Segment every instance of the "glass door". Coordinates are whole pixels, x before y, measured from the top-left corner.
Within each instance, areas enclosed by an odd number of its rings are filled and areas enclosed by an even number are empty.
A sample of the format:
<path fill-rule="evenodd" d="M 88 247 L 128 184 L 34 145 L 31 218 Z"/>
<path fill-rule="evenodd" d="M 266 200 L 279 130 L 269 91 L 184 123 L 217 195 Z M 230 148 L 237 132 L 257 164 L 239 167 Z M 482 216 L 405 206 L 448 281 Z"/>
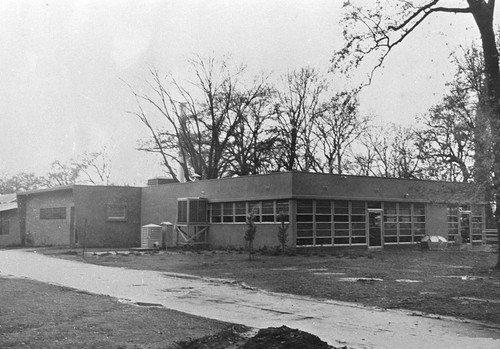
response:
<path fill-rule="evenodd" d="M 469 243 L 471 240 L 471 212 L 469 211 L 461 211 L 460 214 L 460 234 L 462 238 L 462 242 L 465 243 Z"/>
<path fill-rule="evenodd" d="M 382 229 L 383 225 L 382 224 L 383 212 L 384 211 L 380 210 L 368 209 L 369 221 L 369 247 L 382 247 L 382 239 L 383 233 Z"/>

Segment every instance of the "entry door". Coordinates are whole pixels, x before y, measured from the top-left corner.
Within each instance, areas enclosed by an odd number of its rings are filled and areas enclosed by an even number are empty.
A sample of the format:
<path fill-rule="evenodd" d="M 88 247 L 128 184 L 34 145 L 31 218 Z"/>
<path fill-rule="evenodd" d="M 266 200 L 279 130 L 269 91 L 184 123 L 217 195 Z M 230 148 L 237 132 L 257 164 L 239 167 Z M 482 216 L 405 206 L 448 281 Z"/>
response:
<path fill-rule="evenodd" d="M 460 234 L 462 238 L 462 242 L 470 243 L 471 231 L 471 212 L 469 211 L 462 211 L 460 214 Z"/>
<path fill-rule="evenodd" d="M 382 247 L 382 238 L 383 224 L 382 226 L 383 210 L 368 210 L 369 218 L 369 247 Z"/>

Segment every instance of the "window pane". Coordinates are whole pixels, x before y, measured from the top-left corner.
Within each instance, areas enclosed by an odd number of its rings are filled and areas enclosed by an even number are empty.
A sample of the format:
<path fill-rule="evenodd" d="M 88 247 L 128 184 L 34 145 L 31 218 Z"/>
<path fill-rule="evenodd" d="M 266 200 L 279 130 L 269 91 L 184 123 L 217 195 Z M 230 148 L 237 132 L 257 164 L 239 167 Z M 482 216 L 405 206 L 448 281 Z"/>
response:
<path fill-rule="evenodd" d="M 248 204 L 248 208 L 249 212 L 253 212 L 255 214 L 253 215 L 259 216 L 260 214 L 260 202 L 249 202 Z"/>
<path fill-rule="evenodd" d="M 234 204 L 232 203 L 223 203 L 223 222 L 229 223 L 234 221 L 233 215 L 234 211 Z"/>
<path fill-rule="evenodd" d="M 274 202 L 272 201 L 263 201 L 262 204 L 262 215 L 274 215 Z"/>
<path fill-rule="evenodd" d="M 308 215 L 300 214 L 302 215 L 297 215 L 297 222 L 311 222 L 313 221 L 313 217 L 312 215 Z"/>
<path fill-rule="evenodd" d="M 361 230 L 366 229 L 366 223 L 352 223 L 352 227 L 353 231 L 355 229 Z"/>
<path fill-rule="evenodd" d="M 345 245 L 349 244 L 349 238 L 335 238 L 334 240 L 334 244 L 337 245 Z"/>
<path fill-rule="evenodd" d="M 330 230 L 317 230 L 316 232 L 316 236 L 320 236 L 324 237 L 327 236 L 331 236 L 332 234 Z"/>
<path fill-rule="evenodd" d="M 405 242 L 410 242 L 412 241 L 412 237 L 410 236 L 400 236 L 399 241 L 400 243 Z"/>
<path fill-rule="evenodd" d="M 312 230 L 298 230 L 297 233 L 297 237 L 312 237 L 313 235 L 313 234 Z"/>
<path fill-rule="evenodd" d="M 57 207 L 55 208 L 41 208 L 40 211 L 40 219 L 43 220 L 62 220 L 66 219 L 66 208 L 64 207 Z"/>
<path fill-rule="evenodd" d="M 414 215 L 421 216 L 425 216 L 425 205 L 423 204 L 413 204 L 414 214 Z"/>
<path fill-rule="evenodd" d="M 316 213 L 327 214 L 331 214 L 331 201 L 323 200 L 317 200 L 316 203 Z"/>
<path fill-rule="evenodd" d="M 235 205 L 235 214 L 238 215 L 246 215 L 247 211 L 246 210 L 246 203 L 244 202 L 236 202 Z"/>
<path fill-rule="evenodd" d="M 249 212 L 247 213 L 253 213 L 255 218 L 255 222 L 259 222 L 261 221 L 261 217 L 260 215 L 261 213 L 260 202 L 256 201 L 252 202 L 248 202 L 248 208 Z"/>
<path fill-rule="evenodd" d="M 327 231 L 331 230 L 331 223 L 316 223 L 316 229 L 319 230 L 329 230 Z"/>
<path fill-rule="evenodd" d="M 332 239 L 330 238 L 316 238 L 316 245 L 331 245 L 332 243 Z"/>
<path fill-rule="evenodd" d="M 348 238 L 349 234 L 349 230 L 335 230 L 334 232 L 334 236 L 338 237 L 341 236 L 347 236 Z"/>
<path fill-rule="evenodd" d="M 211 221 L 214 223 L 220 223 L 222 220 L 221 216 L 222 210 L 222 204 L 220 203 L 212 203 L 211 206 Z"/>
<path fill-rule="evenodd" d="M 354 214 L 365 214 L 366 211 L 365 206 L 365 202 L 359 201 L 353 201 L 351 204 L 351 213 Z"/>
<path fill-rule="evenodd" d="M 313 201 L 311 200 L 298 200 L 297 203 L 297 213 L 313 213 Z"/>
<path fill-rule="evenodd" d="M 355 244 L 366 244 L 366 237 L 362 236 L 353 236 L 352 239 L 352 243 Z"/>
<path fill-rule="evenodd" d="M 334 217 L 334 221 L 337 222 L 349 222 L 349 216 L 347 215 L 335 215 Z"/>
<path fill-rule="evenodd" d="M 397 236 L 385 236 L 384 238 L 384 242 L 387 243 L 393 243 L 397 242 Z"/>
<path fill-rule="evenodd" d="M 297 229 L 300 230 L 311 230 L 312 232 L 313 228 L 313 224 L 311 223 L 297 223 Z"/>
<path fill-rule="evenodd" d="M 277 202 L 276 200 L 277 214 L 278 214 L 281 212 L 288 214 L 289 212 L 289 201 L 287 200 L 278 200 Z"/>
<path fill-rule="evenodd" d="M 352 230 L 352 236 L 366 236 L 366 230 Z"/>
<path fill-rule="evenodd" d="M 349 223 L 334 223 L 334 227 L 336 230 L 339 229 L 344 229 L 348 230 L 349 228 Z"/>
<path fill-rule="evenodd" d="M 316 221 L 319 222 L 330 222 L 331 220 L 331 215 L 316 215 Z"/>
<path fill-rule="evenodd" d="M 296 246 L 309 246 L 313 245 L 313 238 L 297 238 L 296 244 L 298 245 Z"/>
<path fill-rule="evenodd" d="M 261 218 L 261 222 L 274 222 L 274 217 L 276 216 L 272 215 L 262 215 Z"/>
<path fill-rule="evenodd" d="M 351 221 L 354 222 L 365 222 L 366 220 L 366 215 L 352 215 L 351 217 Z"/>
<path fill-rule="evenodd" d="M 399 203 L 399 214 L 402 215 L 411 215 L 411 204 L 407 203 Z"/>
<path fill-rule="evenodd" d="M 334 212 L 336 215 L 339 214 L 348 214 L 349 212 L 349 205 L 348 201 L 335 201 L 334 204 Z"/>
<path fill-rule="evenodd" d="M 386 202 L 385 204 L 384 202 L 384 212 L 385 214 L 389 214 L 393 215 L 397 214 L 397 208 L 396 210 L 397 204 L 395 203 Z"/>
<path fill-rule="evenodd" d="M 127 205 L 125 204 L 108 204 L 107 207 L 107 219 L 110 220 L 119 220 L 121 221 L 126 220 L 127 215 Z M 64 217 L 66 216 L 65 209 L 64 211 Z"/>

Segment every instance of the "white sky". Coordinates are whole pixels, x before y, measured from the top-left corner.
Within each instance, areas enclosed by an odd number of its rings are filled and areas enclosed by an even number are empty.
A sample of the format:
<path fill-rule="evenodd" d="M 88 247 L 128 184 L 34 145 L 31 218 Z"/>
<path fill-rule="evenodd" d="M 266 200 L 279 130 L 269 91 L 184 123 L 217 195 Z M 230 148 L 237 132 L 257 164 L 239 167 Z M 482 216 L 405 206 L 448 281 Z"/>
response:
<path fill-rule="evenodd" d="M 342 1 L 324 0 L 157 0 L 20 1 L 1 0 L 0 8 L 0 172 L 10 175 L 23 171 L 44 175 L 54 160 L 65 161 L 86 151 L 97 151 L 106 146 L 112 162 L 112 181 L 118 184 L 144 185 L 147 179 L 161 174 L 159 159 L 136 150 L 137 140 L 148 136 L 147 130 L 126 111 L 135 110 L 135 102 L 121 78 L 138 89 L 144 88 L 150 66 L 180 78 L 186 75 L 186 60 L 194 54 L 220 56 L 231 53 L 235 62 L 247 63 L 250 71 L 274 72 L 274 76 L 309 64 L 326 74 L 333 51 L 342 44 L 341 29 L 338 25 Z M 373 85 L 364 91 L 361 100 L 362 111 L 376 116 L 380 122 L 412 123 L 416 117 L 437 102 L 451 73 L 448 57 L 457 44 L 466 44 L 478 35 L 469 14 L 439 16 L 420 29 L 406 42 L 392 52 L 383 69 L 376 74 Z"/>

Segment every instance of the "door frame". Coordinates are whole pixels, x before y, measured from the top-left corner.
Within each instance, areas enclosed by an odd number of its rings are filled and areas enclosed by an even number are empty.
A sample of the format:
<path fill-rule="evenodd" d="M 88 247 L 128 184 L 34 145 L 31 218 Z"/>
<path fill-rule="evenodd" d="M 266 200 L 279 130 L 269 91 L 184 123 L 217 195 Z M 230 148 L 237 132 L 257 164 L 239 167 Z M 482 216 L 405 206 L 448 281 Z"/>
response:
<path fill-rule="evenodd" d="M 463 243 L 468 243 L 472 241 L 472 212 L 469 210 L 459 210 L 459 238 L 463 238 L 462 231 L 462 216 L 467 216 L 468 224 L 467 223 L 468 227 L 467 241 L 463 241 Z"/>
<path fill-rule="evenodd" d="M 368 216 L 367 222 L 368 220 L 367 237 L 367 244 L 369 248 L 381 248 L 384 246 L 384 242 L 383 221 L 383 213 L 384 213 L 383 209 L 377 209 L 379 208 L 375 209 L 368 209 L 367 212 Z M 370 214 L 373 214 L 371 213 L 376 213 L 380 215 L 380 244 L 374 245 L 373 246 L 370 242 L 370 231 L 372 227 L 370 221 Z"/>

